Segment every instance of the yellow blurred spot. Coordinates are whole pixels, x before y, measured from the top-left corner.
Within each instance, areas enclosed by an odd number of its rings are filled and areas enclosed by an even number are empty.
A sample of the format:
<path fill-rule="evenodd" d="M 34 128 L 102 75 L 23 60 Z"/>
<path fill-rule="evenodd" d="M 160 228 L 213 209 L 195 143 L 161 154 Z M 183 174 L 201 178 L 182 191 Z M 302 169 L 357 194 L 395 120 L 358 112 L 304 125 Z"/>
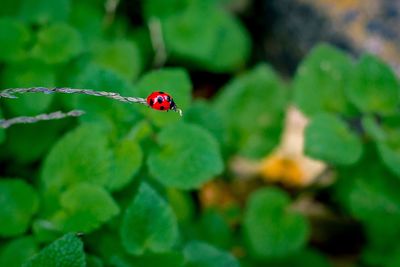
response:
<path fill-rule="evenodd" d="M 304 130 L 308 122 L 308 120 L 300 111 L 293 107 L 288 108 L 284 132 L 282 136 L 281 142 L 274 152 L 261 161 L 258 167 L 258 173 L 265 181 L 272 182 L 280 182 L 288 186 L 306 186 L 312 183 L 325 168 L 325 164 L 319 161 L 310 158 L 304 155 L 303 151 L 304 141 Z"/>
<path fill-rule="evenodd" d="M 295 160 L 276 155 L 272 155 L 263 161 L 260 166 L 260 174 L 266 181 L 271 182 L 276 182 L 280 181 L 287 185 L 294 186 L 299 186 L 304 185 L 304 173 L 299 165 L 299 163 Z"/>

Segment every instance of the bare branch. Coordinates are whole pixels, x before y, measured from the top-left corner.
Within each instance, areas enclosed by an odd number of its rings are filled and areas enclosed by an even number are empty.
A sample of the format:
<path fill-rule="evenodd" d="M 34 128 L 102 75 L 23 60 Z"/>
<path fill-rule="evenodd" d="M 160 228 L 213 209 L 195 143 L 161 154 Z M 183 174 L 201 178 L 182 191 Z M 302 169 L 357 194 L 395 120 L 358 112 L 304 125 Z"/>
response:
<path fill-rule="evenodd" d="M 96 91 L 88 89 L 59 88 L 57 87 L 53 88 L 35 87 L 30 88 L 14 88 L 6 89 L 0 92 L 0 97 L 9 98 L 18 98 L 13 94 L 20 93 L 28 93 L 32 92 L 33 93 L 38 92 L 48 94 L 54 93 L 77 94 L 82 94 L 94 96 L 98 96 L 110 98 L 121 102 L 138 103 L 148 106 L 146 99 L 137 97 L 126 97 L 114 92 Z"/>
<path fill-rule="evenodd" d="M 9 119 L 4 119 L 0 120 L 0 128 L 7 128 L 11 126 L 12 125 L 17 124 L 34 123 L 40 121 L 50 120 L 61 119 L 67 117 L 77 117 L 83 115 L 85 112 L 81 110 L 73 110 L 66 113 L 59 111 L 47 114 L 40 114 L 36 116 L 25 116 L 17 117 Z"/>

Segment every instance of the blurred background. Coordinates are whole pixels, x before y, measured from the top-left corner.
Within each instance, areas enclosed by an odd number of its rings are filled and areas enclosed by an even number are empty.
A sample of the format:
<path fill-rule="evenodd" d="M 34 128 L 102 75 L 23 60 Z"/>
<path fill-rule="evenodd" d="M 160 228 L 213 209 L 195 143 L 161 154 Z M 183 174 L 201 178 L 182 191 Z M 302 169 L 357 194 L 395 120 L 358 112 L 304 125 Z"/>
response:
<path fill-rule="evenodd" d="M 87 113 L 81 117 L 12 126 L 0 132 L 0 266 L 134 266 L 182 266 L 186 267 L 253 266 L 371 266 L 400 267 L 400 193 L 400 92 L 397 76 L 400 72 L 400 1 L 346 0 L 328 1 L 300 0 L 1 0 L 0 5 L 0 88 L 67 87 L 115 92 L 121 95 L 146 98 L 153 91 L 169 92 L 184 113 L 182 119 L 177 113 L 156 111 L 139 104 L 129 104 L 93 96 L 31 93 L 16 94 L 16 99 L 0 98 L 0 118 L 5 119 L 21 116 L 34 116 L 55 111 L 83 110 Z M 59 237 L 71 232 L 84 234 L 77 239 L 83 247 L 70 253 L 78 262 L 60 265 L 43 247 L 66 242 L 60 252 L 76 246 Z"/>

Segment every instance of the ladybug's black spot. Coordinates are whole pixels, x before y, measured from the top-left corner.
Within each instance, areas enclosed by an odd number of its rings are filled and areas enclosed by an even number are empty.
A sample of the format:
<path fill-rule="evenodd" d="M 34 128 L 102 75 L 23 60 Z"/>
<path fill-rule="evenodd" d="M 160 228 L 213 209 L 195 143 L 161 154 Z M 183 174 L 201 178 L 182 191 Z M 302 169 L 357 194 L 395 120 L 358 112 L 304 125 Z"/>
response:
<path fill-rule="evenodd" d="M 163 101 L 163 98 L 160 96 L 157 97 L 157 101 L 160 105 Z"/>
<path fill-rule="evenodd" d="M 161 91 L 157 92 L 160 94 L 164 94 L 165 93 Z"/>
<path fill-rule="evenodd" d="M 154 102 L 154 100 L 152 98 L 149 102 L 150 106 L 153 106 Z"/>
<path fill-rule="evenodd" d="M 160 106 L 160 110 L 164 110 L 165 109 L 164 106 Z"/>

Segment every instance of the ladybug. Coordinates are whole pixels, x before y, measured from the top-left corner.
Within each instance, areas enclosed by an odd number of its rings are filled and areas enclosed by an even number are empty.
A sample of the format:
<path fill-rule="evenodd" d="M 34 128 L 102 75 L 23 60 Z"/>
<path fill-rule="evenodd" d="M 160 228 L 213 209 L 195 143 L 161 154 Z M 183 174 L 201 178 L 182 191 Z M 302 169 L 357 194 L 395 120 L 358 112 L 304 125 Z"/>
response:
<path fill-rule="evenodd" d="M 163 111 L 163 110 L 167 111 L 170 110 L 177 111 L 177 107 L 175 103 L 170 95 L 161 91 L 157 91 L 152 93 L 147 97 L 146 101 L 149 106 L 154 109 Z"/>

